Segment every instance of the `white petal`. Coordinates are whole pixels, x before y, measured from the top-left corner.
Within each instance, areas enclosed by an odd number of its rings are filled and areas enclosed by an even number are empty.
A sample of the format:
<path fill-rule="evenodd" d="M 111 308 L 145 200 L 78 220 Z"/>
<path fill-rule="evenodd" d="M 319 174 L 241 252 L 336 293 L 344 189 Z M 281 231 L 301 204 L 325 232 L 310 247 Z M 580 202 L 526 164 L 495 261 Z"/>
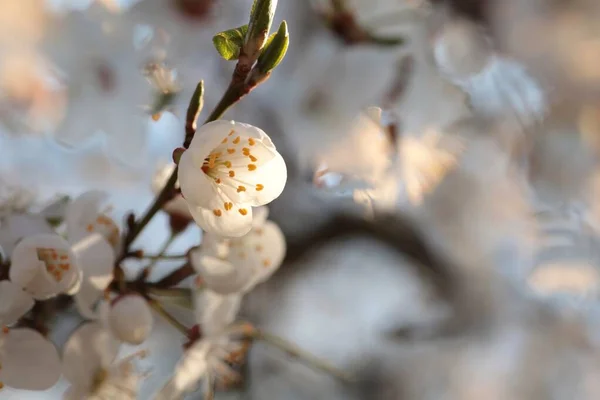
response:
<path fill-rule="evenodd" d="M 221 295 L 207 289 L 201 291 L 196 299 L 197 321 L 202 328 L 203 333 L 210 336 L 214 334 L 218 334 L 225 328 L 235 321 L 240 308 L 242 296 L 238 294 L 226 295 Z"/>
<path fill-rule="evenodd" d="M 190 207 L 190 212 L 198 225 L 207 232 L 226 237 L 237 237 L 242 236 L 249 232 L 252 226 L 252 217 L 253 213 L 252 208 L 248 205 L 234 204 L 231 209 L 226 210 L 223 204 L 214 202 L 214 208 L 208 209 L 197 207 Z"/>
<path fill-rule="evenodd" d="M 266 206 L 259 206 L 261 207 L 257 207 L 253 208 L 253 220 L 252 227 L 254 228 L 263 226 L 267 220 L 269 215 L 269 208 Z"/>
<path fill-rule="evenodd" d="M 568 293 L 576 295 L 583 295 L 600 292 L 600 277 L 598 271 L 590 265 L 577 263 L 573 264 L 567 263 L 555 263 L 551 264 L 542 265 L 534 270 L 527 281 L 533 289 L 541 294 L 564 293 Z"/>
<path fill-rule="evenodd" d="M 153 323 L 153 317 L 149 307 L 145 299 L 138 295 L 125 295 L 115 301 L 110 310 L 108 317 L 109 326 L 116 337 L 121 340 L 129 344 L 138 345 L 145 341 L 152 331 Z"/>
<path fill-rule="evenodd" d="M 73 246 L 73 252 L 74 252 L 83 275 L 81 286 L 78 292 L 75 296 L 75 302 L 78 309 L 84 317 L 89 318 L 94 316 L 92 309 L 112 280 L 115 255 L 113 248 L 99 233 L 88 236 Z"/>
<path fill-rule="evenodd" d="M 235 265 L 252 265 L 254 269 L 254 278 L 250 286 L 245 290 L 249 290 L 255 285 L 263 282 L 269 278 L 280 266 L 285 255 L 286 247 L 285 237 L 278 226 L 271 221 L 267 221 L 263 227 L 253 229 L 249 234 L 242 238 L 234 240 L 240 242 L 240 247 L 231 252 L 230 259 Z M 234 247 L 234 242 L 231 246 Z"/>
<path fill-rule="evenodd" d="M 254 276 L 254 269 L 249 263 L 243 264 L 235 265 L 230 262 L 213 257 L 207 256 L 202 253 L 192 253 L 191 258 L 192 264 L 202 279 L 203 285 L 209 289 L 219 294 L 224 295 L 236 293 L 240 292 L 250 283 Z"/>
<path fill-rule="evenodd" d="M 15 247 L 23 238 L 39 234 L 50 234 L 55 233 L 44 217 L 37 215 L 13 214 L 4 218 L 0 230 L 0 245 L 8 257 L 10 257 Z"/>
<path fill-rule="evenodd" d="M 275 149 L 271 149 L 260 141 L 256 141 L 249 154 L 256 157 L 256 161 L 253 161 L 241 155 L 235 158 L 231 158 L 232 166 L 231 170 L 236 174 L 233 178 L 228 175 L 229 170 L 224 170 L 221 178 L 223 182 L 219 187 L 223 192 L 227 198 L 231 199 L 233 202 L 246 203 L 256 206 L 266 205 L 278 197 L 282 192 L 285 186 L 287 179 L 287 169 L 284 161 L 282 157 Z M 251 167 L 256 169 L 250 170 Z"/>
<path fill-rule="evenodd" d="M 205 174 L 202 170 L 202 163 L 195 163 L 193 154 L 188 150 L 182 154 L 179 164 L 178 177 L 182 194 L 185 200 L 190 204 L 207 207 L 212 199 L 216 196 L 216 187 L 212 179 Z"/>
<path fill-rule="evenodd" d="M 105 327 L 101 324 L 96 322 L 86 323 L 80 327 L 71 335 L 63 348 L 63 373 L 68 380 L 79 387 L 90 388 L 94 378 L 100 368 L 105 368 L 111 364 L 117 355 L 119 347 L 119 343 Z"/>
<path fill-rule="evenodd" d="M 192 390 L 197 384 L 200 379 L 206 374 L 208 366 L 208 354 L 212 346 L 208 340 L 204 339 L 197 342 L 185 352 L 181 359 L 176 367 L 173 377 L 167 382 L 156 396 L 156 400 L 166 400 L 179 399 L 184 394 Z"/>
<path fill-rule="evenodd" d="M 2 369 L 0 369 L 0 380 L 8 386 L 18 389 L 37 390 L 45 390 L 53 386 L 58 380 L 60 376 L 60 360 L 55 346 L 36 331 L 29 329 L 11 329 L 4 337 L 2 361 Z"/>
<path fill-rule="evenodd" d="M 10 281 L 6 280 L 0 282 L 0 325 L 11 325 L 16 322 L 33 307 L 34 301 L 32 297 L 22 290 L 22 288 Z"/>
<path fill-rule="evenodd" d="M 66 212 L 66 216 L 67 234 L 70 242 L 74 243 L 89 234 L 86 229 L 87 225 L 94 221 L 107 201 L 109 197 L 108 193 L 101 191 L 94 190 L 83 193 L 68 206 Z"/>
<path fill-rule="evenodd" d="M 36 299 L 43 300 L 64 292 L 71 288 L 77 281 L 79 273 L 75 257 L 70 248 L 69 244 L 58 235 L 50 235 L 42 234 L 25 238 L 17 245 L 13 252 L 12 259 L 12 263 L 9 274 L 12 281 L 24 289 Z M 60 278 L 53 276 L 48 271 L 45 263 L 38 258 L 37 249 L 41 248 L 55 249 L 63 253 L 66 257 L 65 261 L 60 260 L 52 261 L 58 263 L 63 263 L 68 266 L 66 270 L 61 270 Z M 58 264 L 53 266 L 58 269 Z"/>

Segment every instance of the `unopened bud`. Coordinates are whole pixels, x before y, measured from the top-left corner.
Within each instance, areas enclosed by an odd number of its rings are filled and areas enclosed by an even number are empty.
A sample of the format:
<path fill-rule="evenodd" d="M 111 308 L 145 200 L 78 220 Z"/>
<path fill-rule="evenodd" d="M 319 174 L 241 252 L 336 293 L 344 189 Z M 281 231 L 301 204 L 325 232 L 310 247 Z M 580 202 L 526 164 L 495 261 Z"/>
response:
<path fill-rule="evenodd" d="M 256 68 L 264 75 L 270 72 L 279 65 L 285 56 L 289 45 L 289 35 L 286 21 L 284 20 L 280 25 L 278 31 L 270 38 L 258 60 L 257 66 Z"/>

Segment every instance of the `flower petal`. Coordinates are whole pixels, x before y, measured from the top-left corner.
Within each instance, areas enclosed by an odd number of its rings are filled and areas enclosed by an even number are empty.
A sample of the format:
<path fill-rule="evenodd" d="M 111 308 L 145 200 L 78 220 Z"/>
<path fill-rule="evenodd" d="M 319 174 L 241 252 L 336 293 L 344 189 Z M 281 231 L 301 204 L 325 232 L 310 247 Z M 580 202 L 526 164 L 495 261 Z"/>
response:
<path fill-rule="evenodd" d="M 11 281 L 5 280 L 0 282 L 0 325 L 11 325 L 16 322 L 33 307 L 34 301 L 32 297 L 22 290 L 23 289 Z"/>
<path fill-rule="evenodd" d="M 38 215 L 12 214 L 3 219 L 1 228 L 0 229 L 0 245 L 3 249 L 7 257 L 11 257 L 13 251 L 16 246 L 23 238 L 39 234 L 50 234 L 55 233 L 44 217 Z"/>
<path fill-rule="evenodd" d="M 151 333 L 153 326 L 153 317 L 149 307 L 145 299 L 138 295 L 134 294 L 127 294 L 116 299 L 108 314 L 108 322 L 112 332 L 119 339 L 129 344 L 138 345 L 144 342 Z"/>
<path fill-rule="evenodd" d="M 195 163 L 193 154 L 188 150 L 182 154 L 179 164 L 178 175 L 182 194 L 187 202 L 197 207 L 208 207 L 210 202 L 216 195 L 216 186 L 212 180 L 202 170 L 202 163 Z"/>
<path fill-rule="evenodd" d="M 63 357 L 62 368 L 65 378 L 79 387 L 84 387 L 88 388 L 92 386 L 94 378 L 100 368 L 105 368 L 112 363 L 117 355 L 119 348 L 119 343 L 103 325 L 97 322 L 93 322 L 84 324 L 80 327 L 71 335 L 63 348 Z"/>
<path fill-rule="evenodd" d="M 213 201 L 214 206 L 210 209 L 206 209 L 199 207 L 194 207 L 190 206 L 190 213 L 198 225 L 207 232 L 226 237 L 237 237 L 242 236 L 249 232 L 252 226 L 252 209 L 249 205 L 239 204 L 232 205 L 231 209 L 226 209 L 223 203 L 217 203 Z"/>
<path fill-rule="evenodd" d="M 278 225 L 268 220 L 263 227 L 254 229 L 247 235 L 242 238 L 233 240 L 231 245 L 238 251 L 232 251 L 229 258 L 233 264 L 239 267 L 246 265 L 252 265 L 254 272 L 252 283 L 245 290 L 251 290 L 255 285 L 265 281 L 278 269 L 282 262 L 285 255 L 286 247 L 285 238 Z M 239 247 L 235 246 L 235 242 L 239 242 Z"/>
<path fill-rule="evenodd" d="M 12 264 L 9 273 L 11 281 L 20 286 L 37 300 L 43 300 L 64 292 L 71 288 L 77 281 L 79 273 L 75 257 L 71 250 L 69 245 L 64 239 L 57 235 L 40 234 L 23 239 L 14 249 L 12 257 Z M 65 258 L 64 262 L 59 260 L 41 261 L 38 254 L 38 249 L 49 249 L 60 251 Z M 47 262 L 52 262 L 55 269 L 61 267 L 61 273 L 59 277 L 54 276 L 48 271 Z M 61 265 L 65 265 L 64 270 Z"/>
<path fill-rule="evenodd" d="M 11 329 L 4 337 L 2 361 L 2 369 L 0 369 L 0 379 L 7 385 L 16 389 L 39 390 L 45 390 L 53 386 L 58 380 L 60 376 L 60 360 L 57 350 L 53 344 L 37 332 L 31 329 Z"/>
<path fill-rule="evenodd" d="M 251 281 L 254 275 L 254 270 L 248 263 L 244 264 L 235 265 L 228 261 L 205 255 L 200 252 L 192 252 L 191 259 L 192 264 L 201 277 L 203 286 L 221 295 L 231 294 L 241 292 Z"/>
<path fill-rule="evenodd" d="M 86 236 L 90 234 L 85 227 L 94 221 L 105 203 L 106 203 L 109 197 L 108 193 L 96 190 L 92 190 L 82 194 L 77 198 L 67 207 L 65 220 L 67 228 L 67 235 L 71 243 L 74 243 Z"/>
<path fill-rule="evenodd" d="M 86 237 L 73 246 L 73 250 L 83 274 L 83 277 L 80 289 L 75 296 L 75 302 L 78 309 L 83 316 L 87 318 L 97 318 L 92 309 L 95 304 L 100 298 L 105 290 L 113 279 L 113 269 L 115 258 L 115 254 L 112 247 L 101 234 L 96 233 Z"/>
<path fill-rule="evenodd" d="M 206 289 L 201 291 L 196 300 L 196 316 L 198 324 L 202 327 L 203 333 L 207 335 L 220 334 L 222 330 L 235 321 L 240 308 L 242 296 L 238 294 L 225 295 L 221 295 L 210 290 Z"/>

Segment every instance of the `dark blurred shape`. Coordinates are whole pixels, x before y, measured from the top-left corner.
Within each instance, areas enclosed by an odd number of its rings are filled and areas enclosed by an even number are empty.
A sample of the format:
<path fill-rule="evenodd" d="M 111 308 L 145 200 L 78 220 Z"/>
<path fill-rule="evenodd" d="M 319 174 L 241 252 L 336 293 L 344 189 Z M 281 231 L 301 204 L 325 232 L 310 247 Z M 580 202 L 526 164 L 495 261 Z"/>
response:
<path fill-rule="evenodd" d="M 457 14 L 487 26 L 490 20 L 489 17 L 490 8 L 492 1 L 490 0 L 432 0 L 432 4 L 442 5 L 446 5 Z"/>
<path fill-rule="evenodd" d="M 208 15 L 212 9 L 216 1 L 214 0 L 171 0 L 177 10 L 185 17 L 190 20 L 196 21 L 204 19 Z"/>

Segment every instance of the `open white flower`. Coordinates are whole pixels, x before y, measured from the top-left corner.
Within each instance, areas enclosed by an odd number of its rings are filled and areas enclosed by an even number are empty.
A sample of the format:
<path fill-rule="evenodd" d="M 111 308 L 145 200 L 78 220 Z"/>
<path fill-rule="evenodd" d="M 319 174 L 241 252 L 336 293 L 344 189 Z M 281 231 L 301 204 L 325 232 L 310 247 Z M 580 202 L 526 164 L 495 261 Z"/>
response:
<path fill-rule="evenodd" d="M 112 332 L 118 339 L 130 344 L 138 345 L 145 341 L 152 331 L 153 323 L 153 317 L 149 307 L 145 299 L 138 295 L 134 294 L 127 294 L 115 299 L 111 305 L 107 315 L 107 322 Z"/>
<path fill-rule="evenodd" d="M 37 390 L 45 390 L 51 388 L 60 379 L 60 361 L 56 347 L 39 333 L 31 329 L 9 329 L 5 327 L 0 332 L 0 389 L 5 385 L 16 389 Z"/>
<path fill-rule="evenodd" d="M 41 234 L 24 238 L 15 248 L 12 255 L 12 262 L 9 274 L 11 281 L 20 286 L 35 299 L 44 300 L 62 293 L 68 292 L 79 285 L 81 275 L 76 258 L 67 242 L 58 235 Z"/>
<path fill-rule="evenodd" d="M 119 347 L 119 343 L 103 325 L 97 322 L 85 323 L 72 334 L 63 349 L 63 375 L 72 384 L 64 395 L 65 400 L 112 399 L 136 399 L 139 381 L 142 375 L 137 373 L 134 363 L 134 359 L 145 357 L 145 352 L 136 353 L 119 361 L 115 362 Z"/>
<path fill-rule="evenodd" d="M 231 121 L 219 120 L 207 124 L 198 129 L 188 150 L 183 153 L 179 165 L 179 180 L 183 195 L 195 220 L 205 231 L 223 236 L 238 237 L 247 233 L 252 225 L 252 208 L 270 203 L 282 193 L 287 177 L 287 172 L 285 163 L 268 136 L 259 128 L 250 125 Z"/>
<path fill-rule="evenodd" d="M 99 316 L 94 311 L 94 307 L 112 281 L 116 256 L 113 248 L 100 233 L 92 233 L 79 241 L 73 245 L 72 250 L 75 255 L 82 274 L 81 284 L 78 290 L 74 295 L 75 304 L 78 310 L 83 317 L 90 319 L 94 319 Z"/>
<path fill-rule="evenodd" d="M 209 289 L 204 289 L 199 292 L 195 299 L 195 304 L 196 320 L 201 329 L 203 334 L 210 336 L 220 332 L 235 321 L 241 305 L 242 295 L 235 293 L 236 294 L 223 295 L 216 293 Z"/>
<path fill-rule="evenodd" d="M 192 264 L 199 274 L 201 283 L 204 287 L 222 295 L 247 292 L 255 286 L 269 278 L 280 266 L 284 258 L 286 247 L 285 239 L 279 227 L 271 221 L 266 221 L 267 210 L 263 207 L 258 209 L 256 221 L 250 232 L 243 237 L 220 240 L 212 238 L 210 234 L 205 235 L 205 242 L 200 249 L 192 252 L 191 259 Z"/>
<path fill-rule="evenodd" d="M 207 336 L 191 345 L 185 352 L 178 364 L 173 375 L 156 396 L 155 400 L 172 400 L 181 399 L 185 394 L 194 390 L 200 382 L 204 382 L 209 388 L 217 382 L 226 385 L 241 381 L 241 375 L 232 367 L 244 360 L 251 342 L 243 337 L 248 336 L 247 325 L 229 326 L 217 334 Z"/>
<path fill-rule="evenodd" d="M 116 253 L 120 245 L 120 231 L 118 226 L 114 220 L 109 216 L 111 209 L 106 203 L 108 199 L 108 194 L 104 192 L 95 190 L 86 192 L 81 195 L 67 206 L 66 217 L 67 235 L 71 243 L 76 243 L 80 240 L 85 238 L 91 234 L 98 233 L 102 235 L 115 250 Z"/>

